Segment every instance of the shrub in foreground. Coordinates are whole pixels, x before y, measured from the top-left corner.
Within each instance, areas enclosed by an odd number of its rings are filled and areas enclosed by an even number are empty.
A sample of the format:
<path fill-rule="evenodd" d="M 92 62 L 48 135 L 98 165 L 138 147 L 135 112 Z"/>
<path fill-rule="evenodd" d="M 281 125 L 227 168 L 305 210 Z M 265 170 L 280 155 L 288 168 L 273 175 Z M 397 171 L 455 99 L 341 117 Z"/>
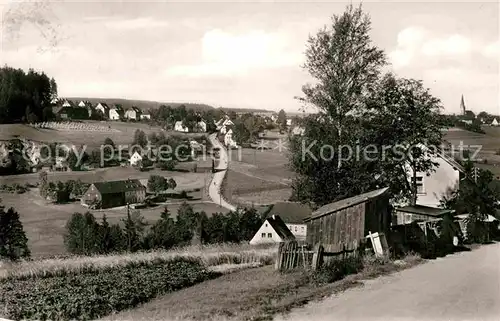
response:
<path fill-rule="evenodd" d="M 354 256 L 341 259 L 335 259 L 325 264 L 319 269 L 312 274 L 312 280 L 316 283 L 322 284 L 323 283 L 331 283 L 339 280 L 350 274 L 357 273 L 363 269 L 363 259 L 359 256 Z"/>
<path fill-rule="evenodd" d="M 86 320 L 95 319 L 145 303 L 158 295 L 181 289 L 214 277 L 220 274 L 206 270 L 198 261 L 180 259 L 170 262 L 158 262 L 154 264 L 132 264 L 124 267 L 110 268 L 86 273 L 40 278 L 18 279 L 11 278 L 0 281 L 0 305 L 5 307 L 5 317 L 13 319 L 52 320 L 71 320 L 75 319 Z"/>

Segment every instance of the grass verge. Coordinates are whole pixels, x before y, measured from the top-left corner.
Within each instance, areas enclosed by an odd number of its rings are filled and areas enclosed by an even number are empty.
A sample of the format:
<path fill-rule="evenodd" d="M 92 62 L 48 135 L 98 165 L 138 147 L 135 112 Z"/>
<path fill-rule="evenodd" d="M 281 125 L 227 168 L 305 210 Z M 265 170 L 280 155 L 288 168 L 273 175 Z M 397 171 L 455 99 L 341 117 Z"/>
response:
<path fill-rule="evenodd" d="M 419 256 L 409 255 L 403 259 L 394 261 L 386 258 L 365 257 L 362 262 L 363 266 L 356 274 L 344 275 L 324 269 L 315 273 L 309 271 L 297 270 L 282 274 L 274 270 L 274 266 L 265 266 L 260 268 L 248 269 L 224 275 L 214 280 L 207 281 L 174 293 L 167 294 L 137 308 L 129 310 L 108 317 L 104 320 L 188 320 L 192 321 L 211 320 L 251 321 L 262 320 L 271 320 L 278 314 L 285 313 L 296 307 L 300 307 L 311 301 L 318 300 L 335 293 L 343 291 L 349 288 L 362 285 L 362 280 L 372 278 L 411 267 L 423 261 Z M 344 268 L 344 272 L 348 272 L 350 268 Z"/>

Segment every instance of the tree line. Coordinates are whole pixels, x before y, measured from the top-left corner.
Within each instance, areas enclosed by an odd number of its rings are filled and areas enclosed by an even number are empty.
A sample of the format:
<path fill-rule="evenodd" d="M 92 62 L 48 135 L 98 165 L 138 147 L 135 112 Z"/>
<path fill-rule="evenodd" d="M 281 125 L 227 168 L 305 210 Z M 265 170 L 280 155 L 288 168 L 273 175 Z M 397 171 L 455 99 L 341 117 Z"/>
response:
<path fill-rule="evenodd" d="M 70 253 L 86 255 L 125 252 L 132 252 L 141 250 L 162 249 L 168 249 L 179 246 L 204 243 L 208 244 L 226 242 L 238 243 L 250 240 L 265 220 L 265 214 L 260 214 L 254 209 L 242 209 L 225 214 L 215 213 L 209 217 L 204 211 L 196 212 L 188 203 L 184 203 L 179 207 L 175 219 L 166 206 L 160 215 L 160 219 L 150 226 L 138 210 L 133 210 L 128 213 L 127 217 L 122 219 L 120 224 L 109 224 L 105 214 L 99 222 L 91 212 L 73 214 L 66 224 L 66 233 L 64 237 L 65 246 Z"/>
<path fill-rule="evenodd" d="M 57 96 L 57 85 L 54 79 L 49 77 L 44 73 L 35 72 L 32 68 L 27 73 L 22 70 L 5 66 L 0 69 L 0 123 L 26 122 L 31 123 L 53 119 L 51 104 L 51 100 Z"/>

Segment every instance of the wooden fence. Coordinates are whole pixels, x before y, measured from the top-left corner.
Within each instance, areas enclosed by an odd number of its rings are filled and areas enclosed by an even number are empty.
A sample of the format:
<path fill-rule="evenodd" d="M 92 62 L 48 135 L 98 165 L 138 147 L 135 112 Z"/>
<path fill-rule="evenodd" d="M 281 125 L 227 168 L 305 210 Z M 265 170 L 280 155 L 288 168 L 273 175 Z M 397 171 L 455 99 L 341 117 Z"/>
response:
<path fill-rule="evenodd" d="M 283 242 L 279 244 L 278 253 L 278 257 L 275 264 L 275 268 L 280 271 L 288 270 L 296 268 L 301 268 L 317 270 L 323 263 L 327 263 L 335 259 L 344 259 L 350 256 L 359 254 L 360 247 L 357 241 L 350 244 L 330 245 L 332 244 L 324 245 L 318 244 L 311 250 L 305 245 L 300 245 L 295 241 L 288 242 Z"/>

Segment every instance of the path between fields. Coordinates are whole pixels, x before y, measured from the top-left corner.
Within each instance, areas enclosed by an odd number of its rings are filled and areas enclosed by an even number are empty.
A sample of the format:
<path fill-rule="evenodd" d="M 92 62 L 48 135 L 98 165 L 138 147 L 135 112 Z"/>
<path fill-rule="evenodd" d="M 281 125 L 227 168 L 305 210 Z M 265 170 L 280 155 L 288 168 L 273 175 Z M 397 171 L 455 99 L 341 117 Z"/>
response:
<path fill-rule="evenodd" d="M 227 152 L 225 148 L 217 138 L 217 134 L 215 133 L 208 136 L 211 143 L 213 147 L 218 147 L 220 151 L 219 154 L 219 161 L 217 167 L 215 168 L 216 172 L 214 173 L 212 181 L 209 187 L 209 195 L 213 202 L 231 211 L 235 211 L 236 207 L 233 205 L 228 203 L 222 196 L 221 191 L 221 187 L 222 183 L 227 171 L 228 165 L 228 156 Z"/>
<path fill-rule="evenodd" d="M 470 320 L 499 320 L 500 312 L 500 243 L 483 246 L 470 252 L 462 252 L 439 259 L 434 260 L 422 265 L 391 275 L 364 282 L 364 287 L 350 289 L 342 293 L 319 302 L 311 303 L 304 307 L 293 310 L 289 315 L 276 317 L 275 321 L 289 320 L 294 321 L 312 320 L 316 321 L 345 320 L 451 320 L 455 321 Z"/>

